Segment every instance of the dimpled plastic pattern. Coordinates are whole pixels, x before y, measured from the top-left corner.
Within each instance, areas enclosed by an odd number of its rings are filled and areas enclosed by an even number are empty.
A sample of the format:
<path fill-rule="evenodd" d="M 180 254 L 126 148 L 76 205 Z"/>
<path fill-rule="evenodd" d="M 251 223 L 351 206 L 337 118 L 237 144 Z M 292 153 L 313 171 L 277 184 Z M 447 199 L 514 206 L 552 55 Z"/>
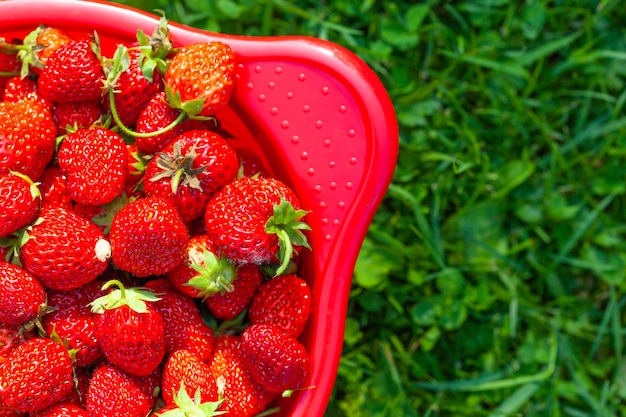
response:
<path fill-rule="evenodd" d="M 308 236 L 313 250 L 301 252 L 301 273 L 312 287 L 313 313 L 302 340 L 310 353 L 313 371 L 306 385 L 312 387 L 280 400 L 281 416 L 318 417 L 323 415 L 333 386 L 342 349 L 346 311 L 354 264 L 369 224 L 391 180 L 397 157 L 398 135 L 395 114 L 387 93 L 373 71 L 351 52 L 335 44 L 308 37 L 247 37 L 209 33 L 170 22 L 171 37 L 175 46 L 216 39 L 230 44 L 237 56 L 237 84 L 229 107 L 217 117 L 229 133 L 258 153 L 271 173 L 292 187 L 310 214 L 306 217 L 313 230 Z M 59 27 L 78 37 L 98 31 L 104 54 L 110 57 L 117 43 L 134 41 L 137 28 L 151 34 L 159 19 L 155 16 L 126 7 L 101 2 L 43 0 L 0 1 L 0 38 L 20 38 L 41 23 Z"/>

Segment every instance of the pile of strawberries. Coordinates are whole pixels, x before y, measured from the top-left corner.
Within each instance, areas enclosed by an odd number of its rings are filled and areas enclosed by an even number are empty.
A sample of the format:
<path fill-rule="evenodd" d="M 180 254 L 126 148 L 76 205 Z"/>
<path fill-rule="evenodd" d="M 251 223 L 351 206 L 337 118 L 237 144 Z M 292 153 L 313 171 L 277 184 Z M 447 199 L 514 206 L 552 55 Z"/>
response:
<path fill-rule="evenodd" d="M 298 274 L 298 251 L 308 249 L 306 215 L 293 191 L 266 171 L 259 161 L 239 147 L 215 117 L 226 107 L 235 83 L 235 56 L 229 45 L 215 41 L 175 47 L 170 41 L 167 20 L 163 18 L 150 36 L 139 30 L 135 44 L 119 45 L 112 57 L 102 56 L 97 32 L 72 37 L 59 28 L 40 26 L 22 39 L 0 39 L 0 315 L 0 416 L 164 417 L 225 415 L 248 416 L 273 413 L 278 398 L 305 387 L 311 367 L 307 351 L 299 340 L 311 312 L 310 287 Z"/>

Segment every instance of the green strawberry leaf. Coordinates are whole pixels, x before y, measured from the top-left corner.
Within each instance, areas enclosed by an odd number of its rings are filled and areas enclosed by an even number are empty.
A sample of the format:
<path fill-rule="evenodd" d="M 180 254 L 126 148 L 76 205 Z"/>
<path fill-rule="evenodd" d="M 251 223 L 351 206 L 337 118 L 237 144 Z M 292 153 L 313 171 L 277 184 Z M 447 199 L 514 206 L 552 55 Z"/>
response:
<path fill-rule="evenodd" d="M 234 290 L 232 284 L 236 277 L 236 269 L 233 263 L 225 257 L 219 257 L 209 250 L 203 251 L 203 260 L 202 264 L 192 263 L 191 266 L 198 274 L 190 279 L 185 285 L 190 286 L 196 289 L 200 290 L 200 296 L 205 298 L 221 292 Z"/>
<path fill-rule="evenodd" d="M 206 417 L 222 415 L 226 413 L 226 411 L 216 411 L 222 402 L 222 400 L 202 403 L 201 400 L 201 392 L 199 388 L 195 391 L 193 399 L 190 397 L 185 388 L 184 382 L 181 382 L 179 393 L 173 392 L 173 401 L 177 408 L 160 413 L 156 413 L 159 417 Z"/>
<path fill-rule="evenodd" d="M 146 288 L 138 287 L 126 289 L 122 283 L 118 280 L 109 280 L 102 287 L 103 291 L 113 286 L 119 287 L 105 295 L 98 298 L 90 303 L 92 312 L 101 314 L 106 310 L 111 310 L 125 305 L 129 307 L 133 310 L 139 313 L 148 313 L 147 302 L 155 302 L 161 299 L 151 290 Z"/>
<path fill-rule="evenodd" d="M 276 234 L 279 240 L 279 247 L 278 258 L 281 264 L 276 271 L 276 275 L 280 275 L 285 271 L 294 252 L 294 246 L 303 247 L 311 249 L 307 239 L 302 230 L 311 230 L 309 225 L 301 220 L 309 212 L 301 209 L 296 210 L 291 203 L 281 197 L 280 204 L 274 205 L 274 211 L 273 216 L 268 219 L 265 229 L 267 234 Z"/>

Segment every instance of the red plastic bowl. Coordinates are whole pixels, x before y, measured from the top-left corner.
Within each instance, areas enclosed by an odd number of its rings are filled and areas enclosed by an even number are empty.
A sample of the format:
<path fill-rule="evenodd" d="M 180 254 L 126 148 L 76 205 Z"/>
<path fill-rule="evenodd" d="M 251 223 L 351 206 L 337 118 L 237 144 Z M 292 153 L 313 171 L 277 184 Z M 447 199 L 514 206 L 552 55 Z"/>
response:
<path fill-rule="evenodd" d="M 313 370 L 307 385 L 315 388 L 298 392 L 280 404 L 282 416 L 316 417 L 324 414 L 333 387 L 342 350 L 344 329 L 349 292 L 355 262 L 370 222 L 390 182 L 397 158 L 398 136 L 395 113 L 387 92 L 372 70 L 353 53 L 335 44 L 310 37 L 246 37 L 210 33 L 170 22 L 172 42 L 178 45 L 218 39 L 231 45 L 238 59 L 238 78 L 229 109 L 219 115 L 227 129 L 261 154 L 273 174 L 292 187 L 310 212 L 307 217 L 312 229 L 309 238 L 313 251 L 302 251 L 302 275 L 312 285 L 313 313 L 302 340 L 311 355 Z M 0 36 L 9 39 L 22 37 L 41 23 L 62 28 L 76 37 L 98 32 L 105 54 L 110 57 L 117 43 L 134 42 L 137 28 L 152 34 L 159 17 L 129 8 L 102 2 L 37 0 L 0 1 Z"/>

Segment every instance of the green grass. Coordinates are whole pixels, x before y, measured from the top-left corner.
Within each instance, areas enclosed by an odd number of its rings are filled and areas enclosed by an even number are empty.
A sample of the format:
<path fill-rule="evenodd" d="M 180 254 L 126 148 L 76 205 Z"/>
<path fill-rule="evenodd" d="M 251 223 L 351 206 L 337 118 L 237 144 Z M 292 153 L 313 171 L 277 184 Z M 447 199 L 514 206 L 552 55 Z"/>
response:
<path fill-rule="evenodd" d="M 626 264 L 626 110 L 626 9 L 621 1 L 543 0 L 374 1 L 350 0 L 323 1 L 250 0 L 176 1 L 126 1 L 146 9 L 163 8 L 170 19 L 210 30 L 253 35 L 304 34 L 330 39 L 353 50 L 375 70 L 388 89 L 396 109 L 401 132 L 400 156 L 392 185 L 368 233 L 355 271 L 343 356 L 327 416 L 483 416 L 487 417 L 532 416 L 605 417 L 626 415 L 626 364 L 624 360 Z"/>

